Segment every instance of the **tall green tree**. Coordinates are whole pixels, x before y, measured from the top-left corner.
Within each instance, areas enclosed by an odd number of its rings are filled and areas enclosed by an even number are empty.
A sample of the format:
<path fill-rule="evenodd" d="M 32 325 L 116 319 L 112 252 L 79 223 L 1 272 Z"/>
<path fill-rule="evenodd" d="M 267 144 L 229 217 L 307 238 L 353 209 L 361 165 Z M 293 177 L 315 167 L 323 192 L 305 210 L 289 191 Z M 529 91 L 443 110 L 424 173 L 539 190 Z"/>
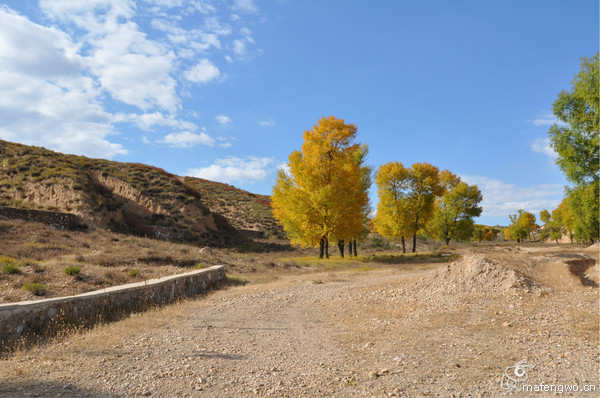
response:
<path fill-rule="evenodd" d="M 553 112 L 560 123 L 552 126 L 548 133 L 552 147 L 558 154 L 557 163 L 567 178 L 574 186 L 567 189 L 567 203 L 571 211 L 576 239 L 586 241 L 593 241 L 599 238 L 599 208 L 600 194 L 599 190 L 600 172 L 600 135 L 599 131 L 600 103 L 599 70 L 599 52 L 594 56 L 581 59 L 581 70 L 577 73 L 572 81 L 572 87 L 570 91 L 562 91 L 553 105 Z"/>
<path fill-rule="evenodd" d="M 556 241 L 557 245 L 559 244 L 559 240 L 562 236 L 562 226 L 553 218 L 554 210 L 552 214 L 547 210 L 545 209 L 540 212 L 540 220 L 544 223 L 542 237 L 546 238 L 547 237 L 552 240 Z"/>
<path fill-rule="evenodd" d="M 282 225 L 292 243 L 306 247 L 319 246 L 319 257 L 328 256 L 328 246 L 331 239 L 352 239 L 360 234 L 365 225 L 364 210 L 368 203 L 368 197 L 361 174 L 361 164 L 357 160 L 358 153 L 364 152 L 365 148 L 354 142 L 357 131 L 356 127 L 332 116 L 321 118 L 317 124 L 303 134 L 304 141 L 301 150 L 292 152 L 288 162 L 288 171 L 280 170 L 273 190 L 272 203 L 274 216 Z"/>
<path fill-rule="evenodd" d="M 581 242 L 593 242 L 598 239 L 600 222 L 599 198 L 600 182 L 596 180 L 585 185 L 579 185 L 572 189 L 568 190 L 567 202 L 573 216 L 573 223 L 574 235 L 577 240 Z"/>
<path fill-rule="evenodd" d="M 599 179 L 600 146 L 599 135 L 600 100 L 598 73 L 599 55 L 581 59 L 581 69 L 575 76 L 572 82 L 572 89 L 568 91 L 564 90 L 559 93 L 558 98 L 553 104 L 553 113 L 561 124 L 553 124 L 548 133 L 552 147 L 558 155 L 557 163 L 568 179 L 576 185 L 583 185 Z"/>
<path fill-rule="evenodd" d="M 477 217 L 481 214 L 482 209 L 479 205 L 483 198 L 481 192 L 475 184 L 471 186 L 463 182 L 457 177 L 453 175 L 447 185 L 446 192 L 436 202 L 435 213 L 428 227 L 429 234 L 438 240 L 443 241 L 448 245 L 451 240 L 467 240 L 473 235 L 474 227 L 473 217 Z M 442 181 L 446 180 L 442 177 Z"/>

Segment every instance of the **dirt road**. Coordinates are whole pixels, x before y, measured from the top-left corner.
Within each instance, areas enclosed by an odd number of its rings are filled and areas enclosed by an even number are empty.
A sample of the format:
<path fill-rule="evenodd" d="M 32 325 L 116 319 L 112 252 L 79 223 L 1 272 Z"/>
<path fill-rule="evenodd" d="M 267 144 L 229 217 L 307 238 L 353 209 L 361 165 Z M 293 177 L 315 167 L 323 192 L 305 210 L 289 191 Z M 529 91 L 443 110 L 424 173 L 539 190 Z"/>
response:
<path fill-rule="evenodd" d="M 313 396 L 439 396 L 454 397 L 501 396 L 507 393 L 500 385 L 506 369 L 525 359 L 528 380 L 511 382 L 519 389 L 525 384 L 568 385 L 581 390 L 574 396 L 596 396 L 599 385 L 598 312 L 598 287 L 581 283 L 582 279 L 570 272 L 564 258 L 554 255 L 498 253 L 486 256 L 470 256 L 450 266 L 438 264 L 409 269 L 401 268 L 286 276 L 269 283 L 238 286 L 202 298 L 132 316 L 126 320 L 67 337 L 48 345 L 26 351 L 0 361 L 0 396 L 152 396 L 161 397 L 184 396 L 231 397 L 264 396 L 284 397 Z M 593 385 L 596 393 L 583 393 Z"/>

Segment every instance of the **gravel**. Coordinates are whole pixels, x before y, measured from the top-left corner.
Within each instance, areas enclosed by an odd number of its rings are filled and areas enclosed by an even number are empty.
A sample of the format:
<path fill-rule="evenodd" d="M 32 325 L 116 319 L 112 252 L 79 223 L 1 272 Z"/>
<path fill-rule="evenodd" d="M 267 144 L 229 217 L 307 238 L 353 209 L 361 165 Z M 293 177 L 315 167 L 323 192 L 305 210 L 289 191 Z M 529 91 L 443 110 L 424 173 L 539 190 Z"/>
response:
<path fill-rule="evenodd" d="M 59 339 L 55 342 L 21 352 L 0 361 L 0 396 L 163 397 L 205 397 L 406 396 L 487 397 L 506 395 L 500 384 L 505 369 L 524 359 L 534 367 L 528 369 L 529 383 L 597 385 L 599 372 L 598 325 L 598 287 L 583 286 L 555 256 L 526 257 L 518 254 L 495 253 L 469 256 L 450 265 L 428 265 L 420 269 L 393 268 L 375 271 L 283 276 L 275 282 L 231 288 L 198 299 L 133 316 L 125 320 Z"/>

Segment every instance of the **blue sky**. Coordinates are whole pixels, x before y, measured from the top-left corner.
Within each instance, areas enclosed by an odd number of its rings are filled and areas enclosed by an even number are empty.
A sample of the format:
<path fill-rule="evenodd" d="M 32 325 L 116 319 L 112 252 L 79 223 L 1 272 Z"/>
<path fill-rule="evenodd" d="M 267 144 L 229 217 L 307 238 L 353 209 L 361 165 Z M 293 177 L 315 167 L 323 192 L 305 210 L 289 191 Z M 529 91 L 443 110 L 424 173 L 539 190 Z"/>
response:
<path fill-rule="evenodd" d="M 142 0 L 7 0 L 0 2 L 0 138 L 74 154 L 155 165 L 173 173 L 226 182 L 252 192 L 270 194 L 278 168 L 302 142 L 302 134 L 324 116 L 334 115 L 358 126 L 358 141 L 370 145 L 368 163 L 375 168 L 394 159 L 403 163 L 427 162 L 451 171 L 482 190 L 484 198 L 481 224 L 508 224 L 508 215 L 522 208 L 533 213 L 558 206 L 566 181 L 556 165 L 545 134 L 554 120 L 550 109 L 560 90 L 569 88 L 581 58 L 598 52 L 598 2 L 594 0 L 458 1 L 348 0 Z"/>

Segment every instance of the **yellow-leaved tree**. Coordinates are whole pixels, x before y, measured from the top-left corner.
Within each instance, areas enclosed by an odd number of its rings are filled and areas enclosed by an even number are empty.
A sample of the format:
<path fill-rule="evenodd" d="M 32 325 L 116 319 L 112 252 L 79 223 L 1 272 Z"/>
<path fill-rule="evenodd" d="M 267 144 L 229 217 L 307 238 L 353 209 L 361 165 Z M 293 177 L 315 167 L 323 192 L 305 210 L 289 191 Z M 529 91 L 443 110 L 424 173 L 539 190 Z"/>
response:
<path fill-rule="evenodd" d="M 354 142 L 357 131 L 356 125 L 346 124 L 343 120 L 331 116 L 321 118 L 317 125 L 303 134 L 304 142 L 300 151 L 295 151 L 289 156 L 287 170 L 280 170 L 273 190 L 272 203 L 274 216 L 283 227 L 292 243 L 305 247 L 319 246 L 319 258 L 328 257 L 329 240 L 350 241 L 357 238 L 363 232 L 369 201 L 367 192 L 368 186 L 363 163 L 367 148 Z"/>
<path fill-rule="evenodd" d="M 399 162 L 390 162 L 381 166 L 376 177 L 376 183 L 378 187 L 379 202 L 374 223 L 376 229 L 381 235 L 394 240 L 401 240 L 405 253 L 405 238 L 412 236 L 413 240 L 412 251 L 416 253 L 416 234 L 422 230 L 432 217 L 434 210 L 435 199 L 444 193 L 445 188 L 440 179 L 439 168 L 427 163 L 414 163 L 411 168 L 406 168 Z"/>

